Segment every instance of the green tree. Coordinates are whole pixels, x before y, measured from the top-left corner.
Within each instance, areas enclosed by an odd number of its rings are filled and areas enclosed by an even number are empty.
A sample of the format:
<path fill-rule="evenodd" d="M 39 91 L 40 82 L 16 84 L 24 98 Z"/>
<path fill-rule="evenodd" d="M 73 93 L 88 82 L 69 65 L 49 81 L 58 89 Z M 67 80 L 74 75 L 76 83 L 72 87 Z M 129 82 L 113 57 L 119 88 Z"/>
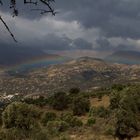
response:
<path fill-rule="evenodd" d="M 72 108 L 74 116 L 75 115 L 83 115 L 87 112 L 89 111 L 90 107 L 90 103 L 89 99 L 82 97 L 76 97 L 73 101 Z"/>
<path fill-rule="evenodd" d="M 139 107 L 140 103 L 140 96 L 139 91 L 136 90 L 132 88 L 131 89 L 123 90 L 125 91 L 121 92 L 122 95 L 118 103 L 118 106 L 116 111 L 116 116 L 115 133 L 116 137 L 120 138 L 119 139 L 119 140 L 123 140 L 127 138 L 129 140 L 130 140 L 137 135 L 140 129 L 140 121 L 139 117 L 140 111 Z"/>
<path fill-rule="evenodd" d="M 70 95 L 74 96 L 80 93 L 80 89 L 78 88 L 71 88 L 69 92 L 70 94 Z"/>
<path fill-rule="evenodd" d="M 137 136 L 139 129 L 138 125 L 139 123 L 137 117 L 133 112 L 124 110 L 120 110 L 117 114 L 117 121 L 115 127 L 115 136 L 119 138 L 119 140 L 123 140 L 127 138 L 129 140 L 130 140 L 134 137 Z"/>
<path fill-rule="evenodd" d="M 121 96 L 122 94 L 118 92 L 114 91 L 116 92 L 113 92 L 110 98 L 110 107 L 111 109 L 115 109 L 119 108 L 119 103 L 122 97 Z"/>
<path fill-rule="evenodd" d="M 67 108 L 69 103 L 69 99 L 68 95 L 64 92 L 58 92 L 56 93 L 47 100 L 49 100 L 49 104 L 55 109 L 58 110 L 63 110 Z"/>
<path fill-rule="evenodd" d="M 6 108 L 2 114 L 2 117 L 3 127 L 8 128 L 17 128 L 26 130 L 30 130 L 37 126 L 37 122 L 36 119 L 39 118 L 39 112 L 34 106 L 26 104 L 27 103 L 16 102 L 14 102 L 12 103 L 6 107 Z"/>
<path fill-rule="evenodd" d="M 68 123 L 69 127 L 79 127 L 83 125 L 82 121 L 76 117 L 75 117 L 70 113 L 62 113 L 60 119 L 65 122 Z"/>
<path fill-rule="evenodd" d="M 54 121 L 57 117 L 55 113 L 51 112 L 46 112 L 42 115 L 41 122 L 45 127 L 49 121 Z"/>

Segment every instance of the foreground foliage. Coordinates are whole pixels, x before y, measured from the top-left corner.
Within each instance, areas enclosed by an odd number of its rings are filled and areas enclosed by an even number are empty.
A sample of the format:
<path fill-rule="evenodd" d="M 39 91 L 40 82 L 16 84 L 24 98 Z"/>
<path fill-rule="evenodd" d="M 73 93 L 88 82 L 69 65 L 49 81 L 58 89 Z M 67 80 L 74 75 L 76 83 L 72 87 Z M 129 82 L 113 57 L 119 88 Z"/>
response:
<path fill-rule="evenodd" d="M 8 105 L 1 114 L 1 119 L 0 140 L 22 140 L 20 139 L 29 140 L 50 140 L 69 139 L 69 133 L 73 133 L 81 135 L 85 132 L 90 132 L 86 136 L 95 134 L 99 133 L 98 138 L 102 134 L 108 136 L 116 137 L 120 140 L 126 139 L 130 140 L 134 137 L 138 137 L 140 130 L 140 90 L 139 86 L 135 85 L 124 86 L 116 85 L 111 88 L 105 89 L 101 89 L 104 91 L 95 91 L 92 93 L 82 93 L 77 89 L 73 89 L 68 93 L 63 92 L 59 92 L 54 94 L 50 97 L 41 97 L 37 99 L 26 99 L 21 102 L 13 102 Z M 90 99 L 94 98 L 98 98 L 98 103 L 102 102 L 104 94 L 110 98 L 110 105 L 107 107 L 102 105 L 98 106 L 90 103 Z"/>

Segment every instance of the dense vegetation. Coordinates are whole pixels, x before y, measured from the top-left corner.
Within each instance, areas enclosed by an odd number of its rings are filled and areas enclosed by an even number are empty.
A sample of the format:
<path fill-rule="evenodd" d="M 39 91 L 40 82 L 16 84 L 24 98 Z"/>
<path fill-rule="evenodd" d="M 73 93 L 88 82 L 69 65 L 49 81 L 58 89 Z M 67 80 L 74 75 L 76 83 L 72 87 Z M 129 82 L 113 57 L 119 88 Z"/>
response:
<path fill-rule="evenodd" d="M 124 140 L 126 138 L 130 140 L 134 137 L 138 137 L 140 130 L 140 90 L 139 85 L 115 85 L 110 88 L 99 89 L 91 92 L 83 93 L 77 88 L 73 88 L 67 93 L 63 92 L 59 92 L 55 93 L 52 96 L 46 97 L 39 96 L 41 97 L 35 99 L 31 98 L 21 99 L 17 98 L 17 101 L 14 101 L 5 106 L 1 106 L 1 119 L 0 140 L 19 140 L 23 139 L 28 140 L 48 140 L 52 139 L 57 140 L 67 140 L 75 139 L 70 137 L 71 132 L 81 135 L 87 131 L 93 136 L 89 138 L 101 139 L 98 137 L 95 138 L 93 134 L 106 135 L 110 140 L 116 137 L 120 140 Z M 108 106 L 100 105 L 95 105 L 96 99 L 98 103 L 103 102 L 103 97 L 108 97 L 110 101 Z M 84 136 L 88 139 L 88 136 Z"/>

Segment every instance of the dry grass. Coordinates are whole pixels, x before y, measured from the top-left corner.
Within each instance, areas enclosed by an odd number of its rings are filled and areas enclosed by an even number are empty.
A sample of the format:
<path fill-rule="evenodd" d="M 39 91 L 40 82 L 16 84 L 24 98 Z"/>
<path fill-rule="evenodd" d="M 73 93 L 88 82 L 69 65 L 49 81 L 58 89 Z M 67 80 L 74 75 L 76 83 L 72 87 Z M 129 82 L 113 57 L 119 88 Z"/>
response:
<path fill-rule="evenodd" d="M 109 96 L 105 96 L 107 95 L 103 96 L 101 100 L 100 100 L 97 98 L 91 98 L 90 100 L 91 106 L 95 107 L 99 107 L 102 106 L 106 108 L 110 105 L 110 100 Z"/>

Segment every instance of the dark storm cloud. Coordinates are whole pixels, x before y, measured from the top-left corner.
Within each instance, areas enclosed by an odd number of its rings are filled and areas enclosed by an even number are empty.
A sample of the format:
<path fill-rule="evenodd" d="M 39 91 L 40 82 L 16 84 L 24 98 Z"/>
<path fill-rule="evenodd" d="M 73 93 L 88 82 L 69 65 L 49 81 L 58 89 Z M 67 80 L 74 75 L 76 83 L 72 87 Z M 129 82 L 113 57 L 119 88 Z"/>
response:
<path fill-rule="evenodd" d="M 72 50 L 76 50 L 80 49 L 85 50 L 83 49 L 89 50 L 87 49 L 92 49 L 92 44 L 83 39 L 79 38 L 74 40 L 67 38 L 69 37 L 63 36 L 61 37 L 54 34 L 49 34 L 45 36 L 44 37 L 37 40 L 34 40 L 34 42 L 30 42 L 29 44 L 17 43 L 13 43 L 5 42 L 0 39 L 0 65 L 11 65 L 20 63 L 26 61 L 30 60 L 30 59 L 42 56 L 48 54 L 46 54 L 47 50 L 57 51 Z"/>
<path fill-rule="evenodd" d="M 138 48 L 140 44 L 136 42 L 140 39 L 140 0 L 56 0 L 56 3 L 52 5 L 59 12 L 55 17 L 51 18 L 45 15 L 42 17 L 38 12 L 30 11 L 37 6 L 25 5 L 23 4 L 23 0 L 19 1 L 17 0 L 17 7 L 19 10 L 19 17 L 22 19 L 15 19 L 15 24 L 12 20 L 10 28 L 15 32 L 15 34 L 19 40 L 23 40 L 22 47 L 34 47 L 39 48 L 40 51 L 44 49 L 49 50 L 62 50 L 83 49 L 87 49 L 89 50 L 94 48 L 99 51 L 105 51 L 109 50 L 113 51 L 125 49 L 133 49 Z M 123 41 L 114 46 L 109 40 L 111 38 L 119 38 L 124 39 Z M 9 3 L 9 0 L 5 0 L 3 10 L 6 11 L 12 12 L 6 4 Z M 130 41 L 124 40 L 128 38 L 133 39 L 135 43 L 129 44 Z M 41 4 L 39 7 L 44 8 Z M 0 45 L 2 42 L 0 39 Z M 27 22 L 31 25 L 26 24 Z"/>
<path fill-rule="evenodd" d="M 92 43 L 90 43 L 87 41 L 81 38 L 73 39 L 71 39 L 65 36 L 66 35 L 59 37 L 61 36 L 58 36 L 54 34 L 49 34 L 45 36 L 39 40 L 38 39 L 38 43 L 35 42 L 35 45 L 34 43 L 30 45 L 35 47 L 38 48 L 48 50 L 73 50 L 80 49 L 85 50 L 83 49 L 89 50 L 93 49 L 92 47 Z"/>
<path fill-rule="evenodd" d="M 75 0 L 68 1 L 62 0 L 58 2 L 59 7 L 64 11 L 62 12 L 70 12 L 69 16 L 62 17 L 68 20 L 78 20 L 84 27 L 89 28 L 96 27 L 100 28 L 104 32 L 106 36 L 111 37 L 122 37 L 139 38 L 140 36 L 140 27 L 139 29 L 140 21 L 140 8 L 139 10 L 140 5 L 140 1 L 138 0 Z"/>
<path fill-rule="evenodd" d="M 107 51 L 105 50 L 112 51 L 117 51 L 124 50 L 122 51 L 135 50 L 136 52 L 137 48 L 136 46 L 138 45 L 129 42 L 128 40 L 123 42 L 123 41 L 119 43 L 120 44 L 113 46 L 115 45 L 112 45 L 110 41 L 106 38 L 100 38 L 96 40 L 96 42 L 98 45 L 95 49 L 95 50 L 100 51 Z"/>
<path fill-rule="evenodd" d="M 100 38 L 96 40 L 96 43 L 99 45 L 94 49 L 99 51 L 112 50 L 110 51 L 114 50 L 114 48 L 106 38 Z"/>
<path fill-rule="evenodd" d="M 49 34 L 47 35 L 41 39 L 40 40 L 38 45 L 37 46 L 39 45 L 40 46 L 45 49 L 52 50 L 69 50 L 70 49 L 70 45 L 69 45 L 71 42 L 71 40 L 65 36 L 64 37 L 60 37 L 54 34 Z"/>
<path fill-rule="evenodd" d="M 140 37 L 140 27 L 139 29 L 140 21 L 140 11 L 139 9 L 140 5 L 140 1 L 138 0 L 72 0 L 68 1 L 64 0 L 56 0 L 56 3 L 52 5 L 54 7 L 59 11 L 60 9 L 60 13 L 57 16 L 57 18 L 61 18 L 65 20 L 71 21 L 76 20 L 80 22 L 85 28 L 90 28 L 95 27 L 99 28 L 103 31 L 106 36 L 111 37 L 121 37 L 128 38 L 126 37 L 134 38 L 136 39 Z M 36 6 L 24 5 L 22 1 L 17 1 L 17 8 L 19 8 L 19 10 L 20 14 L 26 16 L 30 18 L 36 17 L 40 17 L 38 12 L 31 12 L 31 8 L 32 9 L 36 8 Z M 5 5 L 10 2 L 8 0 L 4 2 Z M 43 9 L 43 6 L 39 4 L 39 8 L 41 6 Z M 9 7 L 8 5 L 7 8 Z"/>
<path fill-rule="evenodd" d="M 21 46 L 17 45 L 13 45 L 15 46 L 9 44 L 1 43 L 0 44 L 0 66 L 4 66 L 13 65 L 21 63 L 25 61 L 27 61 L 33 58 L 42 57 L 40 56 L 46 55 L 42 50 L 38 48 L 26 47 Z"/>
<path fill-rule="evenodd" d="M 93 49 L 92 44 L 93 43 L 90 43 L 85 40 L 81 38 L 78 38 L 74 40 L 73 43 L 73 47 L 76 49 L 84 49 L 82 50 L 87 49 L 88 50 L 89 48 L 89 50 L 92 49 Z"/>

